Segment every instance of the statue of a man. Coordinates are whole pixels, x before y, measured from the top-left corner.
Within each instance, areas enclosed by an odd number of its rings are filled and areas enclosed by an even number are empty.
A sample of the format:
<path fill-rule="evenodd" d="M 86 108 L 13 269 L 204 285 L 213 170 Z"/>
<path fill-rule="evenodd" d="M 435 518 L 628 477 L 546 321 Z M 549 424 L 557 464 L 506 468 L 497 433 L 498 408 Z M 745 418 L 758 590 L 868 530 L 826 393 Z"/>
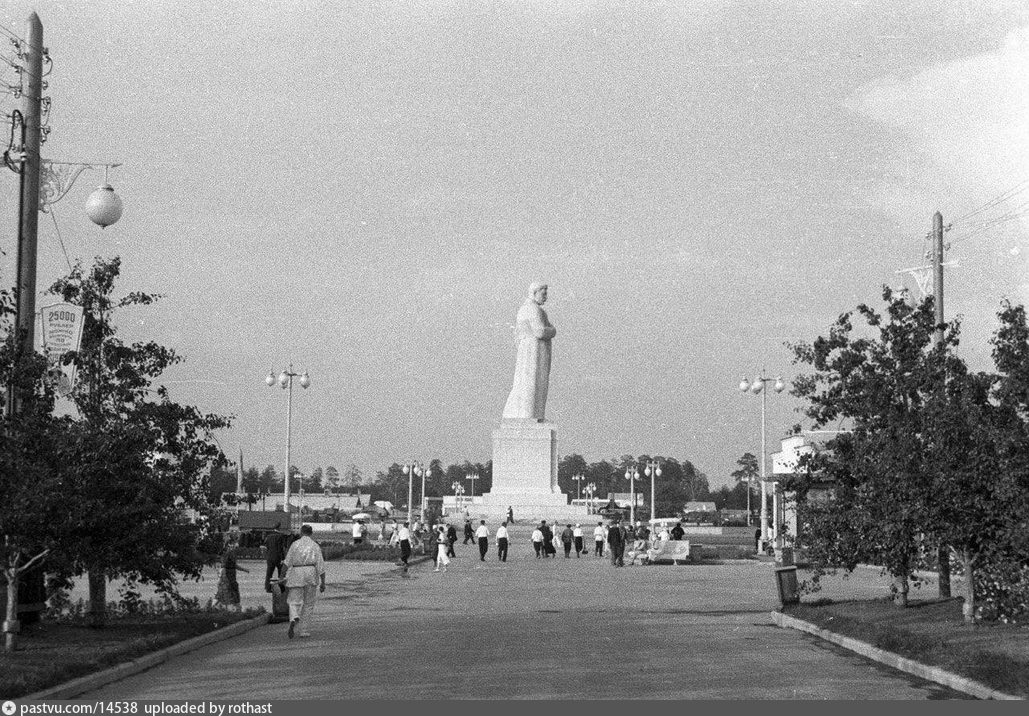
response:
<path fill-rule="evenodd" d="M 529 296 L 519 309 L 516 318 L 516 330 L 518 338 L 517 356 L 512 389 L 506 403 L 503 413 L 503 419 L 532 419 L 543 422 L 548 389 L 551 360 L 551 342 L 556 334 L 556 328 L 550 324 L 542 306 L 547 300 L 548 285 L 534 282 L 529 286 Z"/>

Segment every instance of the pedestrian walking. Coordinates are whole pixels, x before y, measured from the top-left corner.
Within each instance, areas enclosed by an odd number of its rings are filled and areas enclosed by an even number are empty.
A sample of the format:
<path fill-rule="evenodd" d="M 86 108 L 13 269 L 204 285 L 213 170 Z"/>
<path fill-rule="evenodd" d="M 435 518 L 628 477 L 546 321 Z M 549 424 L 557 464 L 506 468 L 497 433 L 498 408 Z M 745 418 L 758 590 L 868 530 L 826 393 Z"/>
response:
<path fill-rule="evenodd" d="M 545 556 L 543 552 L 544 534 L 538 525 L 533 531 L 531 535 L 531 540 L 535 554 L 536 559 L 540 559 Z"/>
<path fill-rule="evenodd" d="M 596 557 L 603 558 L 604 552 L 604 548 L 607 538 L 607 532 L 602 521 L 599 521 L 594 529 L 594 534 L 595 548 L 594 552 Z"/>
<path fill-rule="evenodd" d="M 508 506 L 507 517 L 507 523 L 514 525 L 513 510 L 512 506 Z"/>
<path fill-rule="evenodd" d="M 489 531 L 485 524 L 485 520 L 480 520 L 480 526 L 476 529 L 475 536 L 478 544 L 480 555 L 480 561 L 485 561 L 485 556 L 488 550 L 488 543 Z"/>
<path fill-rule="evenodd" d="M 352 527 L 352 531 L 353 545 L 362 544 L 366 533 L 367 529 L 364 525 L 362 520 L 354 520 Z"/>
<path fill-rule="evenodd" d="M 509 543 L 509 537 L 506 520 L 498 529 L 496 535 L 499 561 L 506 562 L 508 553 Z"/>
<path fill-rule="evenodd" d="M 249 573 L 249 570 L 238 565 L 237 555 L 238 541 L 238 532 L 230 532 L 225 535 L 225 544 L 220 558 L 219 581 L 213 602 L 214 606 L 222 607 L 232 611 L 239 611 L 241 607 L 239 587 L 237 579 L 237 569 Z"/>
<path fill-rule="evenodd" d="M 403 567 L 403 573 L 407 574 L 409 566 L 409 559 L 412 553 L 411 540 L 411 535 L 408 522 L 404 522 L 402 526 L 394 533 L 396 541 L 400 548 L 400 556 Z"/>
<path fill-rule="evenodd" d="M 615 521 L 608 531 L 607 539 L 611 561 L 612 565 L 617 567 L 624 566 L 623 556 L 625 544 L 625 534 L 618 521 Z"/>
<path fill-rule="evenodd" d="M 565 558 L 570 558 L 570 554 L 572 546 L 574 533 L 573 532 L 571 524 L 567 524 L 565 529 L 561 533 L 560 537 L 564 552 Z"/>
<path fill-rule="evenodd" d="M 440 572 L 442 566 L 442 571 L 445 572 L 450 560 L 447 554 L 447 539 L 445 527 L 440 525 L 436 531 L 437 556 L 435 572 Z"/>
<path fill-rule="evenodd" d="M 454 548 L 457 538 L 456 528 L 451 523 L 446 523 L 447 527 L 447 535 L 448 551 L 447 553 L 449 557 L 457 557 Z"/>
<path fill-rule="evenodd" d="M 543 553 L 544 558 L 548 557 L 552 555 L 556 556 L 556 549 L 553 542 L 554 540 L 554 534 L 551 528 L 547 523 L 545 519 L 541 521 L 540 529 L 543 534 Z"/>
<path fill-rule="evenodd" d="M 583 532 L 581 524 L 577 523 L 573 530 L 573 537 L 576 555 L 578 559 L 585 551 L 583 539 Z"/>
<path fill-rule="evenodd" d="M 265 580 L 265 592 L 272 593 L 272 578 L 277 579 L 281 577 L 280 565 L 286 553 L 286 536 L 280 531 L 281 523 L 277 521 L 265 540 L 266 575 Z"/>
<path fill-rule="evenodd" d="M 474 545 L 474 529 L 469 518 L 466 518 L 464 528 L 464 539 L 463 544 L 467 545 L 471 541 Z"/>
<path fill-rule="evenodd" d="M 301 537 L 290 546 L 283 563 L 287 570 L 286 577 L 286 585 L 289 590 L 288 599 L 290 618 L 288 636 L 291 640 L 299 626 L 299 637 L 310 637 L 314 609 L 318 594 L 325 591 L 325 566 L 321 547 L 312 539 L 313 531 L 311 525 L 306 524 L 301 527 Z"/>

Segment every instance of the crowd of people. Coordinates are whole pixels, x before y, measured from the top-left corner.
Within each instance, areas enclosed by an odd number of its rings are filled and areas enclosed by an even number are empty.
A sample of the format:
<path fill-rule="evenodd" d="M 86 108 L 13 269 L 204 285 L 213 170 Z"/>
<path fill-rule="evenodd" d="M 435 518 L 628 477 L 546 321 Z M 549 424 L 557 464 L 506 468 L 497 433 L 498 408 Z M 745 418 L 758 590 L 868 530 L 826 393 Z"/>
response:
<path fill-rule="evenodd" d="M 657 542 L 682 540 L 685 532 L 680 522 L 670 529 L 665 525 L 653 534 L 650 527 L 638 521 L 631 525 L 615 518 L 610 525 L 601 520 L 592 528 L 593 540 L 592 555 L 596 558 L 603 558 L 607 552 L 613 566 L 624 566 L 627 556 L 630 562 L 642 555 Z M 444 518 L 429 526 L 417 521 L 413 528 L 406 522 L 392 530 L 386 541 L 391 545 L 400 545 L 401 561 L 406 573 L 410 555 L 415 548 L 434 557 L 436 572 L 446 572 L 451 558 L 457 556 L 454 547 L 458 539 L 457 528 Z M 556 558 L 561 552 L 565 558 L 580 558 L 591 553 L 587 543 L 587 530 L 580 523 L 550 524 L 544 519 L 531 532 L 530 542 L 536 559 Z M 477 547 L 480 561 L 487 561 L 492 538 L 497 561 L 506 563 L 511 545 L 508 521 L 504 521 L 492 535 L 484 519 L 475 526 L 471 519 L 465 519 L 463 544 Z"/>
<path fill-rule="evenodd" d="M 266 542 L 268 566 L 264 586 L 269 591 L 283 587 L 288 591 L 289 623 L 288 638 L 310 636 L 311 619 L 318 594 L 325 590 L 325 564 L 321 549 L 313 539 L 311 526 L 304 524 L 299 539 L 291 540 L 276 528 Z M 454 547 L 458 539 L 457 527 L 441 517 L 431 525 L 416 521 L 413 526 L 408 522 L 381 525 L 377 536 L 380 543 L 399 547 L 401 565 L 405 574 L 408 570 L 410 557 L 417 549 L 435 558 L 435 572 L 446 572 L 451 559 L 457 556 Z M 653 536 L 650 527 L 641 523 L 625 524 L 616 518 L 609 525 L 600 520 L 593 529 L 593 558 L 602 559 L 607 554 L 613 566 L 621 567 L 660 541 L 681 540 L 685 534 L 680 522 L 670 530 L 664 525 Z M 560 525 L 541 520 L 531 531 L 530 542 L 536 559 L 556 558 L 560 552 L 569 560 L 573 552 L 577 559 L 590 554 L 586 532 L 581 523 Z M 492 538 L 498 562 L 507 562 L 511 539 L 507 519 L 492 534 L 484 519 L 475 526 L 468 517 L 463 525 L 464 544 L 476 546 L 480 562 L 487 562 Z M 233 582 L 237 567 L 232 543 L 228 544 L 222 564 L 222 575 L 230 574 Z M 368 537 L 368 528 L 362 524 L 353 530 L 353 543 L 361 545 Z M 230 584 L 226 590 L 219 589 L 219 601 L 238 602 L 238 586 L 233 600 Z"/>

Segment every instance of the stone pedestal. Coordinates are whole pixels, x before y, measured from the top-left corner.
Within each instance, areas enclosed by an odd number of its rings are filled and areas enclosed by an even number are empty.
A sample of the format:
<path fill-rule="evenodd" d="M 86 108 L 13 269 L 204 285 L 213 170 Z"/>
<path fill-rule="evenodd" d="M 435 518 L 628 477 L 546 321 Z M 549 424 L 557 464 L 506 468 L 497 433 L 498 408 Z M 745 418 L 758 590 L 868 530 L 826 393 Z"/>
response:
<path fill-rule="evenodd" d="M 546 519 L 569 519 L 586 515 L 585 507 L 568 505 L 567 496 L 559 490 L 557 479 L 557 444 L 556 427 L 551 423 L 532 420 L 518 420 L 506 419 L 493 434 L 493 466 L 491 491 L 485 494 L 481 505 L 476 505 L 484 515 L 491 517 L 505 517 L 508 507 L 512 508 L 516 521 Z"/>

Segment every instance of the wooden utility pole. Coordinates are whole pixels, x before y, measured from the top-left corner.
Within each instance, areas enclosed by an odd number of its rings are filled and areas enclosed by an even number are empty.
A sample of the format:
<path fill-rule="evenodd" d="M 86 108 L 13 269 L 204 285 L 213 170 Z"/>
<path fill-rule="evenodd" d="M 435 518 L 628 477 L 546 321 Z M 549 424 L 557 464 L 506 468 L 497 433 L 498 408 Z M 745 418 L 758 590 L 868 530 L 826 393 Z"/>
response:
<path fill-rule="evenodd" d="M 40 181 L 41 107 L 42 101 L 43 32 L 42 23 L 34 11 L 29 17 L 25 61 L 21 72 L 23 85 L 21 114 L 22 134 L 18 231 L 17 282 L 15 289 L 16 313 L 16 350 L 26 358 L 34 353 L 34 342 L 38 220 Z M 36 621 L 43 605 L 27 601 L 26 596 L 43 592 L 43 574 L 38 569 L 38 563 L 46 556 L 45 552 L 19 564 L 20 556 L 14 566 L 4 565 L 7 583 L 7 606 L 2 625 L 4 651 L 14 651 L 21 626 L 20 613 L 29 612 L 31 621 Z M 4 411 L 9 418 L 21 412 L 21 401 L 13 385 L 8 385 Z M 37 572 L 27 572 L 35 564 Z"/>
<path fill-rule="evenodd" d="M 943 238 L 943 222 L 942 215 L 938 210 L 933 217 L 933 279 L 935 319 L 936 328 L 935 333 L 935 344 L 940 351 L 940 359 L 943 360 L 942 349 L 944 338 L 943 269 L 943 253 L 944 249 Z M 938 552 L 938 592 L 940 598 L 950 598 L 951 594 L 950 583 L 950 549 L 948 545 L 940 545 Z"/>
<path fill-rule="evenodd" d="M 28 25 L 27 52 L 22 76 L 27 85 L 23 92 L 23 108 L 24 136 L 19 225 L 17 303 L 16 329 L 23 338 L 22 350 L 24 354 L 32 354 L 34 346 L 38 224 L 41 162 L 40 157 L 43 50 L 43 27 L 38 15 L 34 12 L 29 16 Z"/>

